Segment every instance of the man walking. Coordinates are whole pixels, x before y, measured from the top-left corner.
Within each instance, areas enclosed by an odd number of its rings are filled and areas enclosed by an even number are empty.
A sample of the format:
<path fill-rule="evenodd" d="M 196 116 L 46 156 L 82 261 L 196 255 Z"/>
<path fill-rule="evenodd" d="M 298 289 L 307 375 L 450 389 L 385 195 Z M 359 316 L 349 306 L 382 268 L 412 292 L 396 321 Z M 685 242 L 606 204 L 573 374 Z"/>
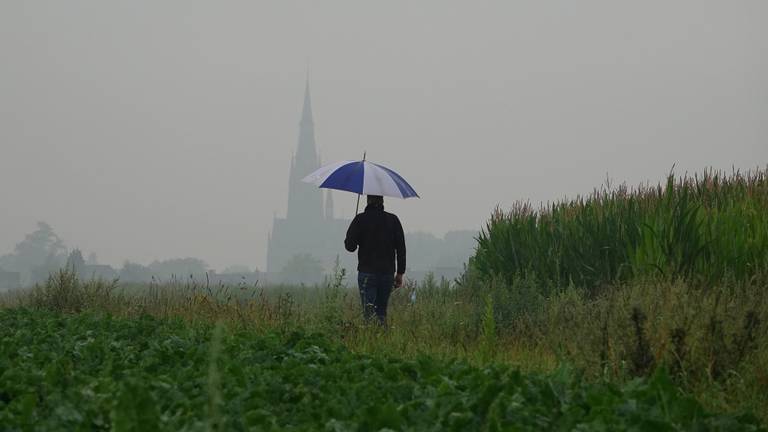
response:
<path fill-rule="evenodd" d="M 364 212 L 356 216 L 351 223 L 346 234 L 345 247 L 350 252 L 358 251 L 358 281 L 364 317 L 368 320 L 375 315 L 382 326 L 386 324 L 387 305 L 392 289 L 402 287 L 406 263 L 406 251 L 403 228 L 397 216 L 384 211 L 383 196 L 369 195 L 367 199 L 367 205 Z"/>

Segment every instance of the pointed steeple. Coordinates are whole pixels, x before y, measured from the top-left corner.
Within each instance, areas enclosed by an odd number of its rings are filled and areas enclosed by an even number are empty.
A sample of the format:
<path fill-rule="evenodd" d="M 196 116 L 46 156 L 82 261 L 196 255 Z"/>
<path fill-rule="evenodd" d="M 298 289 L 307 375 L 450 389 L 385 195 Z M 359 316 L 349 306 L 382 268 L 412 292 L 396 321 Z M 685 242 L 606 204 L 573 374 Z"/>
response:
<path fill-rule="evenodd" d="M 319 158 L 315 141 L 313 116 L 312 112 L 309 79 L 307 74 L 301 118 L 299 125 L 299 130 L 297 148 L 292 160 L 290 178 L 287 215 L 287 219 L 305 219 L 309 221 L 313 219 L 318 220 L 322 219 L 324 214 L 322 195 L 311 185 L 300 182 L 304 177 L 319 167 Z"/>
<path fill-rule="evenodd" d="M 303 104 L 302 115 L 300 123 L 302 125 L 313 125 L 313 120 L 311 104 L 310 86 L 309 79 L 309 73 L 307 69 L 307 75 L 305 85 L 304 100 Z"/>

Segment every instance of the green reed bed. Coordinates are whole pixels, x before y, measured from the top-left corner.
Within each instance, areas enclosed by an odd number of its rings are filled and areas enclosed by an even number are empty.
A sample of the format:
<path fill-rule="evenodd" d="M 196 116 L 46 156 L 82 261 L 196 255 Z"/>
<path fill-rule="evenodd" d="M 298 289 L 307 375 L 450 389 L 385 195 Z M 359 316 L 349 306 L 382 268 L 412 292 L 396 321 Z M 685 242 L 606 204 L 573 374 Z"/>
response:
<path fill-rule="evenodd" d="M 768 169 L 744 173 L 736 172 L 730 174 L 708 171 L 701 175 L 678 177 L 670 175 L 665 185 L 599 189 L 588 196 L 550 204 L 536 211 L 529 204 L 519 203 L 507 212 L 497 210 L 479 237 L 477 251 L 471 267 L 486 277 L 500 276 L 510 280 L 517 275 L 536 275 L 539 279 L 561 284 L 570 284 L 593 288 L 607 282 L 624 281 L 643 276 L 661 276 L 671 279 L 680 278 L 705 284 L 730 278 L 741 281 L 765 277 L 768 270 Z"/>

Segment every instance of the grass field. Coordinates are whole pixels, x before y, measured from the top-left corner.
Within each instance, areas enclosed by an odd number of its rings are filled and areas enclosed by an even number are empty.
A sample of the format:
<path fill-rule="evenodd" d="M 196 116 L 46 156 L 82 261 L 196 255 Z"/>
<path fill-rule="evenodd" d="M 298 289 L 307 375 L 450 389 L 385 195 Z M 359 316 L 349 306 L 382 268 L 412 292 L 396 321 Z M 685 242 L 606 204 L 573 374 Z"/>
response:
<path fill-rule="evenodd" d="M 82 375 L 53 382 L 62 391 L 91 392 L 85 386 L 102 365 L 111 364 L 122 349 L 118 328 L 124 328 L 129 342 L 144 348 L 120 361 L 134 362 L 146 384 L 167 379 L 166 372 L 180 361 L 201 377 L 208 377 L 215 324 L 219 322 L 228 345 L 226 358 L 254 354 L 252 346 L 267 341 L 277 348 L 297 338 L 351 358 L 374 362 L 427 362 L 448 386 L 458 385 L 450 365 L 457 364 L 475 372 L 501 369 L 541 385 L 568 385 L 588 401 L 560 401 L 582 410 L 577 419 L 565 420 L 571 407 L 552 406 L 546 425 L 606 422 L 613 431 L 635 422 L 668 422 L 672 430 L 689 430 L 693 417 L 665 417 L 657 413 L 646 419 L 622 416 L 626 405 L 638 403 L 631 389 L 654 394 L 653 385 L 665 386 L 662 399 L 643 399 L 648 405 L 642 411 L 655 412 L 651 406 L 676 398 L 701 421 L 700 412 L 725 414 L 728 422 L 749 422 L 748 412 L 765 420 L 767 411 L 768 357 L 766 347 L 764 288 L 733 288 L 727 297 L 716 295 L 723 290 L 700 291 L 681 283 L 649 282 L 623 286 L 595 299 L 573 287 L 550 297 L 538 296 L 536 281 L 522 280 L 513 284 L 465 281 L 466 286 L 419 285 L 416 303 L 411 304 L 408 289 L 398 291 L 392 298 L 389 330 L 383 330 L 360 321 L 357 293 L 338 282 L 315 288 L 208 287 L 192 283 L 126 288 L 99 282 L 82 283 L 68 273 L 62 273 L 45 285 L 20 297 L 5 297 L 3 332 L 5 366 L 2 385 L 45 381 L 46 372 L 18 363 L 47 360 L 20 348 L 61 355 L 59 373 Z M 201 383 L 193 390 L 166 381 L 179 397 L 189 398 L 186 411 L 170 407 L 146 421 L 173 415 L 185 417 L 167 425 L 194 424 L 202 428 L 211 421 L 201 410 L 210 390 Z M 117 411 L 117 386 L 130 385 L 118 374 L 104 391 L 99 420 L 104 427 L 112 425 Z M 47 389 L 31 386 L 35 399 L 34 418 L 53 424 L 61 420 Z M 23 391 L 17 386 L 13 393 L 5 389 L 0 410 L 20 421 Z M 251 421 L 288 428 L 287 420 L 272 402 L 258 399 L 273 417 L 251 413 Z M 332 430 L 374 430 L 361 425 L 365 418 L 343 412 Z M 222 422 L 241 422 L 247 410 L 223 402 L 218 411 Z M 230 389 L 231 380 L 257 380 L 251 374 L 229 376 L 242 366 L 229 365 L 213 373 Z M 478 409 L 464 430 L 493 429 L 487 413 Z M 399 425 L 395 430 L 429 421 L 389 412 Z M 523 409 L 535 411 L 542 402 L 532 396 L 515 396 Z M 84 363 L 77 350 L 90 349 L 92 338 L 98 339 L 95 358 Z M 605 392 L 607 406 L 589 408 L 595 392 Z M 175 351 L 174 355 L 144 352 L 149 346 Z M 173 349 L 174 340 L 191 336 L 196 340 Z M 406 410 L 403 400 L 391 400 L 388 409 Z M 147 327 L 173 329 L 158 338 Z M 591 419 L 594 410 L 609 412 L 604 419 Z M 713 416 L 702 430 L 716 430 L 715 421 Z M 434 422 L 447 420 L 431 411 Z M 235 386 L 228 398 L 245 389 Z M 92 421 L 96 413 L 83 416 L 84 422 Z M 482 392 L 482 386 L 459 388 Z M 243 423 L 226 423 L 234 428 L 244 428 Z M 268 365 L 277 375 L 278 363 Z M 404 386 L 421 385 L 419 379 Z M 21 369 L 33 376 L 20 377 Z M 89 373 L 86 364 L 97 368 Z M 133 413 L 140 408 L 124 408 Z"/>

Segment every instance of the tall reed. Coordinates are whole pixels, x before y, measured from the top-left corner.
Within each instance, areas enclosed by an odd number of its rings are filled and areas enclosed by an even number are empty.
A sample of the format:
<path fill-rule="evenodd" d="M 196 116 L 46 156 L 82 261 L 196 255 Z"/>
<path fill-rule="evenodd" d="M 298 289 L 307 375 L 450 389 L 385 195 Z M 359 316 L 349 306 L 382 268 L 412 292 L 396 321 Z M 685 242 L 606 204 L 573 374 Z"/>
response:
<path fill-rule="evenodd" d="M 642 186 L 632 189 L 625 186 L 597 189 L 589 196 L 548 204 L 537 211 L 528 203 L 519 203 L 506 213 L 497 209 L 478 238 L 477 252 L 471 261 L 471 269 L 486 277 L 503 277 L 509 281 L 522 274 L 560 285 L 571 283 L 590 288 L 646 276 L 684 279 L 704 286 L 726 279 L 742 281 L 765 277 L 768 272 L 768 168 L 745 173 L 706 171 L 700 175 L 677 177 L 670 175 L 664 185 Z"/>

